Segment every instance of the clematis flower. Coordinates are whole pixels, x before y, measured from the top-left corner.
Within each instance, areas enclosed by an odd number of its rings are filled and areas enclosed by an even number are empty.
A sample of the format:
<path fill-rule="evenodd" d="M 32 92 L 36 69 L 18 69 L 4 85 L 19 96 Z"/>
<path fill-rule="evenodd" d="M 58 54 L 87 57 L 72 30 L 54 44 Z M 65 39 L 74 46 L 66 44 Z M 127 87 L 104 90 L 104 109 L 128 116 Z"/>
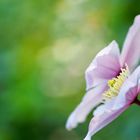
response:
<path fill-rule="evenodd" d="M 91 136 L 93 135 L 111 122 L 116 118 L 123 112 L 131 105 L 135 103 L 140 105 L 140 100 L 139 102 L 137 98 L 140 91 L 140 66 L 136 68 L 140 57 L 140 15 L 135 18 L 135 19 L 133 24 L 129 30 L 125 40 L 121 54 L 120 53 L 118 45 L 116 41 L 112 41 L 109 45 L 99 52 L 94 59 L 87 69 L 85 73 L 86 81 L 86 93 L 81 102 L 74 111 L 73 111 L 68 119 L 66 126 L 67 129 L 70 130 L 76 127 L 80 123 L 84 122 L 86 118 L 89 113 L 93 108 L 98 107 L 94 111 L 92 120 L 89 125 L 89 129 L 85 140 L 91 140 Z"/>

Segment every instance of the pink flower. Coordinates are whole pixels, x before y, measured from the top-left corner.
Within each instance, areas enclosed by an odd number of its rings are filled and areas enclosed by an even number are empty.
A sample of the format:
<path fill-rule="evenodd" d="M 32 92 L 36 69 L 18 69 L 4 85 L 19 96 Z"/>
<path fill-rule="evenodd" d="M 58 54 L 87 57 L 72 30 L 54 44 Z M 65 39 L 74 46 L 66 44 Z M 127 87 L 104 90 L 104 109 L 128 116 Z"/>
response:
<path fill-rule="evenodd" d="M 96 55 L 96 56 L 85 72 L 87 92 L 81 102 L 74 111 L 73 111 L 68 119 L 66 126 L 67 129 L 70 130 L 76 127 L 80 123 L 84 122 L 87 116 L 92 109 L 98 105 L 93 114 L 93 117 L 90 123 L 88 133 L 85 140 L 91 140 L 91 136 L 93 135 L 112 121 L 120 115 L 124 111 L 133 103 L 140 104 L 140 103 L 137 99 L 138 95 L 140 92 L 140 66 L 135 69 L 135 68 L 138 63 L 140 56 L 140 15 L 136 17 L 134 22 L 127 35 L 121 55 L 119 49 L 117 42 L 113 41 L 105 48 Z"/>

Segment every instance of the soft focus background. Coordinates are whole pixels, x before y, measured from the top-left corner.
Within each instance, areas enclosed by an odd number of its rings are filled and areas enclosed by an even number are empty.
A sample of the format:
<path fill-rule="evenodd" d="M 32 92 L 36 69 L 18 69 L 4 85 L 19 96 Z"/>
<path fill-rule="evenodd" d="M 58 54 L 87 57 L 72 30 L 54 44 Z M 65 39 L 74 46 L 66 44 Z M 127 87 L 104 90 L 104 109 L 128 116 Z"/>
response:
<path fill-rule="evenodd" d="M 85 85 L 84 72 L 87 67 L 97 52 L 108 44 L 113 40 L 116 39 L 121 47 L 129 26 L 133 23 L 134 17 L 140 13 L 140 0 L 106 0 L 102 1 L 98 0 L 26 0 L 22 1 L 16 0 L 0 0 L 0 140 L 82 140 L 87 131 L 89 121 L 92 116 L 92 112 L 86 122 L 71 132 L 65 131 L 65 123 L 67 118 L 70 113 L 80 101 L 85 92 Z M 130 108 L 112 123 L 95 135 L 94 140 L 112 140 L 140 140 L 140 108 L 134 105 Z"/>

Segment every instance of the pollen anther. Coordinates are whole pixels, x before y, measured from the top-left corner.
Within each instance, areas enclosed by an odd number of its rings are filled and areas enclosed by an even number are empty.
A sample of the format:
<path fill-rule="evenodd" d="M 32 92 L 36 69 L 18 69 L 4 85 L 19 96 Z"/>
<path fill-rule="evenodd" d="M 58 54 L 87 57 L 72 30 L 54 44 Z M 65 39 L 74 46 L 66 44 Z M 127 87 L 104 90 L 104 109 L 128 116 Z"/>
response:
<path fill-rule="evenodd" d="M 122 87 L 123 84 L 126 79 L 128 78 L 129 74 L 129 69 L 127 65 L 125 65 L 125 68 L 121 68 L 121 72 L 120 73 L 117 77 L 112 79 L 108 81 L 108 85 L 109 89 L 103 93 L 103 96 L 108 99 L 109 98 L 110 99 L 118 95 L 121 87 Z"/>

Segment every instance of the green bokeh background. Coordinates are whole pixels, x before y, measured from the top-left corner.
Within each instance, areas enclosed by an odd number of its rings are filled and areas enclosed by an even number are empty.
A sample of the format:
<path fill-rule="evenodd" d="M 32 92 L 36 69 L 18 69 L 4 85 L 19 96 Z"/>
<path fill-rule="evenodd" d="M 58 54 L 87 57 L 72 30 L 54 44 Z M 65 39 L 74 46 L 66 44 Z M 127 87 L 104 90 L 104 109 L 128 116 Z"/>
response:
<path fill-rule="evenodd" d="M 92 113 L 91 113 L 86 122 L 71 132 L 65 131 L 65 123 L 69 114 L 80 101 L 85 92 L 85 85 L 84 72 L 87 67 L 97 52 L 113 40 L 117 40 L 121 48 L 126 34 L 129 27 L 133 22 L 134 17 L 140 13 L 140 1 L 138 0 L 83 0 L 26 0 L 22 1 L 16 0 L 0 0 L 0 140 L 82 140 L 86 134 L 88 126 Z M 133 105 L 117 119 L 94 136 L 94 140 L 140 140 L 140 108 L 134 105 Z"/>

